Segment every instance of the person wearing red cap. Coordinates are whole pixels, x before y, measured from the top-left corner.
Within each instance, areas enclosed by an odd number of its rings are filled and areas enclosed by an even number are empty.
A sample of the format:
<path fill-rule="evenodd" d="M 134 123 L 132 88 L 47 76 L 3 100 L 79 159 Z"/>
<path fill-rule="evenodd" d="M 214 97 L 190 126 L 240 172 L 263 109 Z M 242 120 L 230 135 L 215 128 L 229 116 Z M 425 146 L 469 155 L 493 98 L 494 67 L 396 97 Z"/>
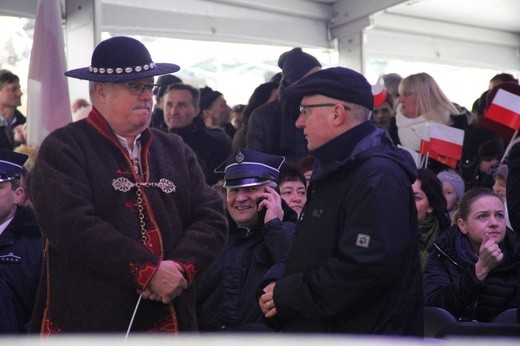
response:
<path fill-rule="evenodd" d="M 89 81 L 90 96 L 93 107 L 87 118 L 70 124 L 49 134 L 42 143 L 33 169 L 30 190 L 36 216 L 45 237 L 45 267 L 30 330 L 44 334 L 94 332 L 155 332 L 174 333 L 197 329 L 195 313 L 193 281 L 216 257 L 227 237 L 227 224 L 221 198 L 205 181 L 195 153 L 177 136 L 150 128 L 155 76 L 178 71 L 178 65 L 153 62 L 147 49 L 141 42 L 129 37 L 120 36 L 101 41 L 93 52 L 90 66 L 65 72 L 67 76 Z"/>

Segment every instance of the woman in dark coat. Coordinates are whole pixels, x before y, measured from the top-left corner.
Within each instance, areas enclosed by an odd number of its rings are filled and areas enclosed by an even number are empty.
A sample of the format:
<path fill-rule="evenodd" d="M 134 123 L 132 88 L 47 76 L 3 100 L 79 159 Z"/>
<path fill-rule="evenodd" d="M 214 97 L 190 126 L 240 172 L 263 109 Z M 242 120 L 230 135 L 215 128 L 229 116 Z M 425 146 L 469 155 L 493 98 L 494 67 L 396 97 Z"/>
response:
<path fill-rule="evenodd" d="M 440 236 L 434 244 L 434 248 L 427 261 L 423 279 L 425 306 L 434 306 L 444 308 L 461 320 L 476 320 L 482 322 L 489 322 L 502 311 L 518 307 L 519 301 L 518 289 L 519 285 L 520 239 L 515 233 L 506 228 L 504 207 L 501 199 L 490 190 L 483 188 L 475 188 L 465 194 L 460 203 L 457 217 L 457 224 Z"/>

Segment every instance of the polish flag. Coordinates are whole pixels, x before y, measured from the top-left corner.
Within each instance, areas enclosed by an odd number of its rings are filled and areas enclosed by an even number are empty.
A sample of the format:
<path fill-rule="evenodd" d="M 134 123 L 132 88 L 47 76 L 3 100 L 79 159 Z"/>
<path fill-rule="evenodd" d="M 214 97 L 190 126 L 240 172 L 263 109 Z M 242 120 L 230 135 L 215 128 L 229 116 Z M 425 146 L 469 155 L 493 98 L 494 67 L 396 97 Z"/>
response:
<path fill-rule="evenodd" d="M 70 102 L 67 81 L 65 76 L 66 66 L 61 18 L 60 0 L 39 0 L 35 22 L 33 42 L 30 59 L 28 82 L 27 101 L 28 145 L 37 147 L 50 132 L 71 122 Z"/>
<path fill-rule="evenodd" d="M 387 95 L 387 91 L 382 77 L 378 77 L 380 78 L 377 80 L 376 84 L 371 86 L 373 97 L 374 95 L 374 107 L 376 107 L 382 105 L 386 101 Z"/>
<path fill-rule="evenodd" d="M 499 89 L 496 94 L 486 112 L 485 117 L 504 125 L 515 130 L 520 129 L 520 96 L 503 89 Z"/>
<path fill-rule="evenodd" d="M 422 155 L 426 155 L 430 158 L 440 162 L 452 168 L 456 168 L 457 162 L 462 158 L 462 149 L 464 137 L 464 131 L 456 128 L 436 123 L 429 123 L 424 133 L 420 148 L 420 152 Z"/>

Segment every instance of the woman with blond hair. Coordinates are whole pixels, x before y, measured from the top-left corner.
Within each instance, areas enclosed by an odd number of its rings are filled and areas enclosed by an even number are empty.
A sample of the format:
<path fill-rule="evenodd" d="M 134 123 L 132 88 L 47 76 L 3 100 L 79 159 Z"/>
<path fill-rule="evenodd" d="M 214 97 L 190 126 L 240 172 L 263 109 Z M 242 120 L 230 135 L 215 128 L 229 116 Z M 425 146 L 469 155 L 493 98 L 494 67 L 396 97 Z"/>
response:
<path fill-rule="evenodd" d="M 468 125 L 470 114 L 468 111 L 456 105 L 450 101 L 441 89 L 433 77 L 426 73 L 419 73 L 408 76 L 402 80 L 399 86 L 399 104 L 397 108 L 396 116 L 392 120 L 389 126 L 389 132 L 394 142 L 417 152 L 419 151 L 422 138 L 428 123 L 432 122 L 454 127 L 460 129 L 465 130 Z M 437 173 L 446 167 L 440 164 L 430 164 L 429 168 Z"/>

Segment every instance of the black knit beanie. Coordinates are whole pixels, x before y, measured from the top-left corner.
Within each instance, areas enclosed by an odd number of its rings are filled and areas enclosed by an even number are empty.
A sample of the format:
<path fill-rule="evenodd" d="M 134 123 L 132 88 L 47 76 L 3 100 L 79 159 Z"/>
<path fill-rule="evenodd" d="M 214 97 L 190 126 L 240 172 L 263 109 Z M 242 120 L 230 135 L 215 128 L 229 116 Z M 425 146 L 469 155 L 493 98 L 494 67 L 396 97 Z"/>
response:
<path fill-rule="evenodd" d="M 223 94 L 218 91 L 214 90 L 209 87 L 205 87 L 200 89 L 200 104 L 199 104 L 201 112 L 209 108 L 212 104 L 218 97 L 222 95 Z"/>
<path fill-rule="evenodd" d="M 303 52 L 301 48 L 297 47 L 280 55 L 278 62 L 278 66 L 282 69 L 282 74 L 284 81 L 286 85 L 290 85 L 296 82 L 302 78 L 313 68 L 318 66 L 321 67 L 320 62 L 313 56 L 304 52 Z"/>

